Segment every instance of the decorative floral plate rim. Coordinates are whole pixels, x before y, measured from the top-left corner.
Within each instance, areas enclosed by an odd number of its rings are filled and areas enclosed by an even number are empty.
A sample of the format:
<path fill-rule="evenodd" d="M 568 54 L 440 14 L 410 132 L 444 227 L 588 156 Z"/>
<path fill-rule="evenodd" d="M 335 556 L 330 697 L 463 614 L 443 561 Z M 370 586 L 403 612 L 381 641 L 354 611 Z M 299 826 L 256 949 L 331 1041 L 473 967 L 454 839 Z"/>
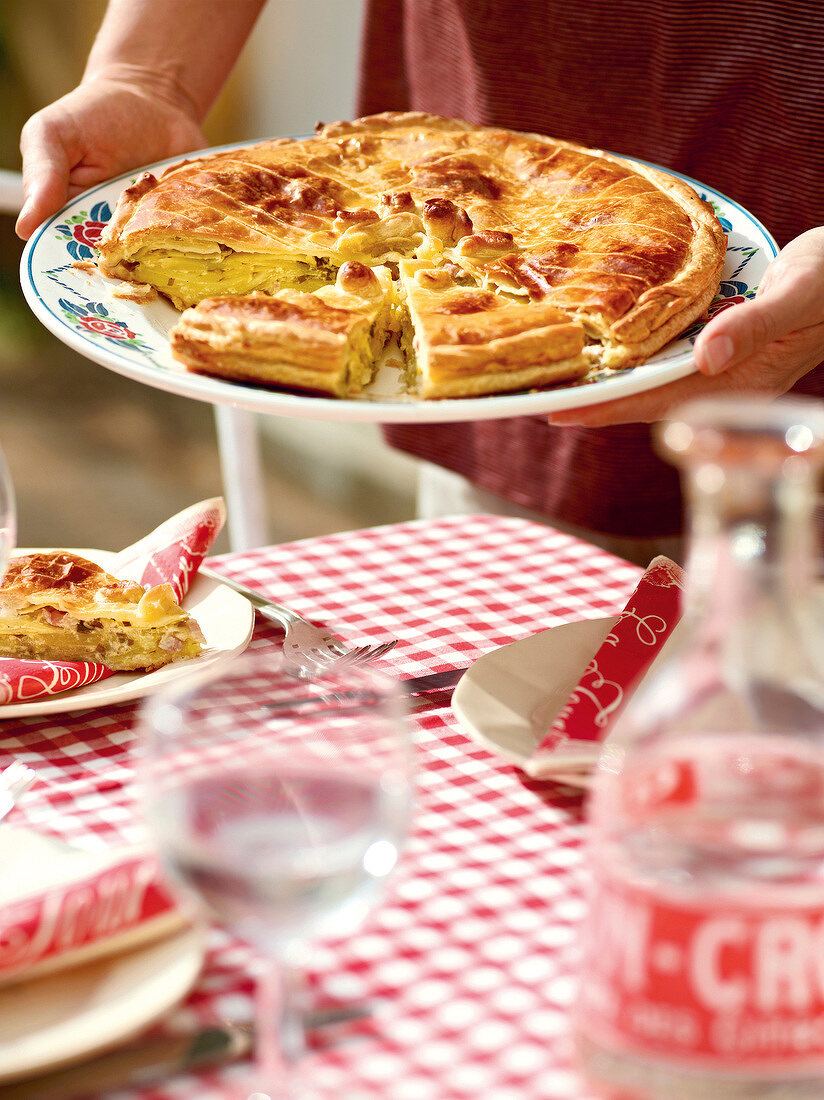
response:
<path fill-rule="evenodd" d="M 394 423 L 467 421 L 540 414 L 598 403 L 656 388 L 695 371 L 691 345 L 703 326 L 717 312 L 754 295 L 765 270 L 779 248 L 765 227 L 740 204 L 711 188 L 674 171 L 713 206 L 728 235 L 727 255 L 719 292 L 702 318 L 641 366 L 543 390 L 470 398 L 423 401 L 402 393 L 394 370 L 383 368 L 366 398 L 342 399 L 285 392 L 190 373 L 172 359 L 167 340 L 179 314 L 163 299 L 143 304 L 118 296 L 124 285 L 101 275 L 94 267 L 95 245 L 123 189 L 145 168 L 105 182 L 76 197 L 38 229 L 27 244 L 21 260 L 21 285 L 30 307 L 47 329 L 78 353 L 115 372 L 167 392 L 256 412 L 314 419 Z M 179 156 L 147 167 L 154 171 L 180 161 Z M 247 145 L 241 142 L 205 151 L 214 152 Z"/>

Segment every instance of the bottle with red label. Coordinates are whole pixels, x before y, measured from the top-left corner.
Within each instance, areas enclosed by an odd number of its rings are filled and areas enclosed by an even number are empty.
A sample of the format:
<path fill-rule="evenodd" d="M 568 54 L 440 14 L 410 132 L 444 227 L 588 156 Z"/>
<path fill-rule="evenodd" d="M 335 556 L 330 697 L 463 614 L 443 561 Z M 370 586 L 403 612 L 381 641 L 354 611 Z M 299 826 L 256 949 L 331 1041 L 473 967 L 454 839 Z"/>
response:
<path fill-rule="evenodd" d="M 616 1100 L 824 1100 L 824 596 L 816 578 L 821 550 L 814 521 L 817 481 L 824 463 L 824 404 L 786 398 L 772 403 L 737 398 L 693 402 L 658 435 L 662 451 L 681 466 L 690 524 L 682 618 L 669 642 L 628 704 L 603 750 L 590 801 L 589 864 L 592 891 L 584 927 L 576 1028 L 582 1068 L 600 1096 Z"/>

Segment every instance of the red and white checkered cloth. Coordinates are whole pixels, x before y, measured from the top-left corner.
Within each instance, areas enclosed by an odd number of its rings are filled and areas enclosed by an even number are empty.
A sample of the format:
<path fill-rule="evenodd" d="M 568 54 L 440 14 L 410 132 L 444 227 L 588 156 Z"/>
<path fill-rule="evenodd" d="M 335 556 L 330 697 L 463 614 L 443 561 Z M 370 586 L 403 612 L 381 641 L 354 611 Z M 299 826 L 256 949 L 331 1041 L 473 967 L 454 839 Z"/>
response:
<path fill-rule="evenodd" d="M 573 1068 L 568 1012 L 575 988 L 574 946 L 583 903 L 581 796 L 555 784 L 533 781 L 465 737 L 447 708 L 417 713 L 418 799 L 412 833 L 390 891 L 358 934 L 313 945 L 307 977 L 317 1001 L 374 1001 L 374 1016 L 319 1033 L 306 1066 L 317 1097 L 356 1100 L 593 1100 Z M 616 614 L 625 604 L 641 570 L 568 536 L 521 519 L 474 515 L 409 523 L 329 536 L 228 556 L 215 566 L 326 624 L 351 644 L 396 636 L 401 643 L 379 663 L 401 677 L 467 664 L 496 647 L 566 621 Z M 144 839 L 133 793 L 134 708 L 118 706 L 55 719 L 29 718 L 5 723 L 0 756 L 18 757 L 36 768 L 40 777 L 11 820 L 92 848 Z M 169 1023 L 251 1016 L 253 980 L 264 963 L 248 946 L 216 930 L 202 978 Z M 169 1086 L 118 1094 L 118 1100 L 223 1100 L 229 1082 L 243 1078 L 244 1066 L 170 1081 Z M 261 622 L 251 644 L 261 647 L 277 644 L 278 631 Z"/>

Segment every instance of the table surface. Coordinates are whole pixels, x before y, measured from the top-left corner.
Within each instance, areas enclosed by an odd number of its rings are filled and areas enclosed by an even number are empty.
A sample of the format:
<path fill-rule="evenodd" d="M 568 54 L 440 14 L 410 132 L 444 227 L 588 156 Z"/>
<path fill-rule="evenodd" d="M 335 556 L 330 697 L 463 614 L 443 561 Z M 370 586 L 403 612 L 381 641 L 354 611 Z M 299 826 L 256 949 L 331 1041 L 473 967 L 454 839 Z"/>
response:
<path fill-rule="evenodd" d="M 312 944 L 307 977 L 317 1001 L 371 1001 L 376 1009 L 370 1018 L 319 1032 L 307 1055 L 307 1072 L 316 1096 L 350 1100 L 592 1100 L 573 1068 L 568 1016 L 575 989 L 574 940 L 584 904 L 581 858 L 582 802 L 569 788 L 533 781 L 464 736 L 448 707 L 416 712 L 417 811 L 400 867 L 381 903 L 358 934 Z M 487 651 L 561 623 L 620 611 L 641 573 L 638 568 L 551 528 L 518 519 L 475 515 L 406 523 L 327 536 L 213 559 L 214 567 L 325 623 L 351 644 L 394 637 L 401 641 L 378 665 L 402 677 L 468 664 Z M 36 769 L 39 779 L 15 812 L 13 822 L 91 849 L 145 839 L 134 788 L 135 706 L 114 706 L 47 719 L 32 717 L 3 723 L 0 765 L 18 757 Z M 202 975 L 189 997 L 163 1023 L 175 1028 L 201 1019 L 250 1019 L 255 978 L 264 962 L 249 945 L 214 929 Z M 161 1087 L 117 1092 L 118 1100 L 218 1100 L 248 1067 L 239 1066 L 169 1081 Z M 260 621 L 251 645 L 277 646 L 281 634 Z"/>

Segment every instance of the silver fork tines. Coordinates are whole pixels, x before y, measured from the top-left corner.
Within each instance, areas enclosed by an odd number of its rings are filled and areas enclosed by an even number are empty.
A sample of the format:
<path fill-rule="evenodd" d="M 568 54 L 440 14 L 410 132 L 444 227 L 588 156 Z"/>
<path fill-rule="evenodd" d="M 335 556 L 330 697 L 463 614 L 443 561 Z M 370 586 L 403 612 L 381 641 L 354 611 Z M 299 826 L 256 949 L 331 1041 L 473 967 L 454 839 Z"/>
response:
<path fill-rule="evenodd" d="M 358 664 L 373 661 L 389 652 L 397 643 L 397 638 L 390 641 L 370 646 L 363 646 L 344 652 L 336 659 L 331 662 L 334 669 L 349 664 Z"/>
<path fill-rule="evenodd" d="M 284 624 L 285 635 L 283 645 L 284 656 L 292 671 L 307 679 L 321 671 L 330 671 L 347 666 L 369 663 L 389 652 L 397 643 L 397 638 L 381 643 L 347 649 L 339 640 L 300 618 Z M 270 618 L 264 609 L 257 609 L 264 617 Z"/>
<path fill-rule="evenodd" d="M 311 623 L 286 606 L 278 604 L 252 589 L 207 567 L 201 566 L 199 572 L 224 584 L 245 596 L 262 616 L 280 625 L 285 633 L 283 648 L 284 657 L 292 672 L 304 678 L 309 678 L 321 671 L 344 665 L 368 663 L 388 653 L 397 643 L 398 639 L 350 649 L 328 631 Z"/>

